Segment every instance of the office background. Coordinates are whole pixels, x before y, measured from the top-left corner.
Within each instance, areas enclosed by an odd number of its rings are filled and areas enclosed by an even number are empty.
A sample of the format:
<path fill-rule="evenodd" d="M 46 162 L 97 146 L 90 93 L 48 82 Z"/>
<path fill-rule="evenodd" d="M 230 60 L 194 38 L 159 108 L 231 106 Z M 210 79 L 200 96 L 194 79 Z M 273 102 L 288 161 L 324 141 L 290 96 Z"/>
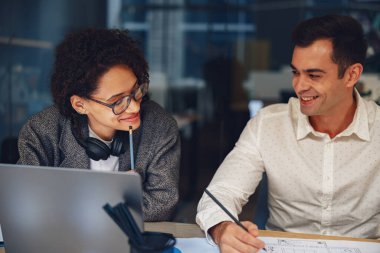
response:
<path fill-rule="evenodd" d="M 52 103 L 50 92 L 50 79 L 55 47 L 63 38 L 66 33 L 89 27 L 127 28 L 139 42 L 150 65 L 150 96 L 176 117 L 180 128 L 182 141 L 181 180 L 180 187 L 181 197 L 176 221 L 193 222 L 196 204 L 215 171 L 225 156 L 232 148 L 247 121 L 260 107 L 279 102 L 286 102 L 292 95 L 290 63 L 292 50 L 290 38 L 291 31 L 298 22 L 310 17 L 331 13 L 351 15 L 361 21 L 369 41 L 368 57 L 363 78 L 358 85 L 359 91 L 368 99 L 372 99 L 380 103 L 380 0 L 187 0 L 50 0 L 2 0 L 0 4 L 0 139 L 1 163 L 12 163 L 17 162 L 17 138 L 19 130 L 29 117 Z M 254 210 L 253 206 L 247 205 L 242 215 L 251 216 Z"/>

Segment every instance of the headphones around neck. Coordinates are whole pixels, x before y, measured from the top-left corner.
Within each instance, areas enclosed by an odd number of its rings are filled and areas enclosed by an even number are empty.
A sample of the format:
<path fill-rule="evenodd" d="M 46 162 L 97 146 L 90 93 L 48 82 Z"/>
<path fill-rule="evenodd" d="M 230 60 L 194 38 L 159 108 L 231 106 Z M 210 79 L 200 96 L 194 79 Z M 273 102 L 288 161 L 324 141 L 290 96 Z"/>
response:
<path fill-rule="evenodd" d="M 86 150 L 86 154 L 93 160 L 97 161 L 102 160 L 107 160 L 110 155 L 119 156 L 125 152 L 127 148 L 128 136 L 128 132 L 124 131 L 117 131 L 109 148 L 105 143 L 100 140 L 96 138 L 91 137 L 87 137 L 86 139 L 79 138 L 75 133 L 75 131 L 73 131 L 74 136 L 80 145 Z"/>

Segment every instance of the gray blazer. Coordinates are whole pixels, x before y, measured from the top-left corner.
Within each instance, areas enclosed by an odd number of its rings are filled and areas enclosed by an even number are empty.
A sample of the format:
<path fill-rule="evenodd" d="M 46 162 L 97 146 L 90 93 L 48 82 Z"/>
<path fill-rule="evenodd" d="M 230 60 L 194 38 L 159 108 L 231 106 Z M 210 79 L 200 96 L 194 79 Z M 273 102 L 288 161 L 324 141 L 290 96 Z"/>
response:
<path fill-rule="evenodd" d="M 178 128 L 176 121 L 156 103 L 152 101 L 144 101 L 141 106 L 141 127 L 133 132 L 136 171 L 141 175 L 143 184 L 143 209 L 145 221 L 157 221 L 170 220 L 179 197 L 178 189 L 180 154 L 180 142 Z M 20 156 L 18 164 L 48 166 L 85 169 L 90 169 L 90 161 L 83 147 L 79 145 L 72 133 L 70 120 L 61 115 L 55 106 L 51 106 L 31 117 L 20 131 L 18 144 Z M 119 157 L 119 170 L 126 171 L 131 167 L 129 145 L 127 151 Z M 88 128 L 86 123 L 85 132 L 88 138 Z"/>

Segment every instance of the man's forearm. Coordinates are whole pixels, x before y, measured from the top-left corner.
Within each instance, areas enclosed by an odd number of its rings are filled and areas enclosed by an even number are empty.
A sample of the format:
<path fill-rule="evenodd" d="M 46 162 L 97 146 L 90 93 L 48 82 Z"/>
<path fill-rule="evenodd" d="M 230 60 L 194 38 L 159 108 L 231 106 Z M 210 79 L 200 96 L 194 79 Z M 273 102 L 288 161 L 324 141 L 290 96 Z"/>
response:
<path fill-rule="evenodd" d="M 215 225 L 209 229 L 209 233 L 213 239 L 215 243 L 215 244 L 219 245 L 220 239 L 220 237 L 223 232 L 228 224 L 232 222 L 230 221 L 224 221 Z"/>

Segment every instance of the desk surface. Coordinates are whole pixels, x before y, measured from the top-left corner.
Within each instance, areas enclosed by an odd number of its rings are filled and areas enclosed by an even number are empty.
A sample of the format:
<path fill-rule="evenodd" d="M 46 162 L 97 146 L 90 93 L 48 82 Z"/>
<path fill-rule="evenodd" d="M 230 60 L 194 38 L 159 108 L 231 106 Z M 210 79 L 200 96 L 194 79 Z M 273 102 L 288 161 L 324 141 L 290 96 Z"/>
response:
<path fill-rule="evenodd" d="M 155 231 L 171 233 L 176 237 L 182 238 L 197 237 L 204 237 L 204 234 L 196 224 L 179 223 L 167 222 L 146 222 L 144 226 L 146 231 Z M 263 230 L 260 231 L 260 236 L 266 237 L 264 236 L 282 237 L 293 238 L 316 239 L 344 240 L 360 241 L 375 242 L 380 243 L 380 240 L 374 240 L 358 238 L 343 237 L 333 236 L 326 236 L 311 234 L 296 233 L 282 232 Z M 5 253 L 4 248 L 0 248 L 0 253 Z"/>
<path fill-rule="evenodd" d="M 146 231 L 155 231 L 171 233 L 176 237 L 180 238 L 199 237 L 204 237 L 204 234 L 196 224 L 177 223 L 169 222 L 148 222 L 144 224 Z M 371 242 L 375 242 L 380 243 L 380 240 L 376 240 L 357 238 L 346 237 L 334 236 L 327 236 L 312 234 L 297 233 L 283 232 L 264 230 L 260 230 L 260 236 L 267 237 L 265 236 L 278 237 L 296 238 L 311 239 L 320 239 L 341 240 L 364 241 Z"/>

